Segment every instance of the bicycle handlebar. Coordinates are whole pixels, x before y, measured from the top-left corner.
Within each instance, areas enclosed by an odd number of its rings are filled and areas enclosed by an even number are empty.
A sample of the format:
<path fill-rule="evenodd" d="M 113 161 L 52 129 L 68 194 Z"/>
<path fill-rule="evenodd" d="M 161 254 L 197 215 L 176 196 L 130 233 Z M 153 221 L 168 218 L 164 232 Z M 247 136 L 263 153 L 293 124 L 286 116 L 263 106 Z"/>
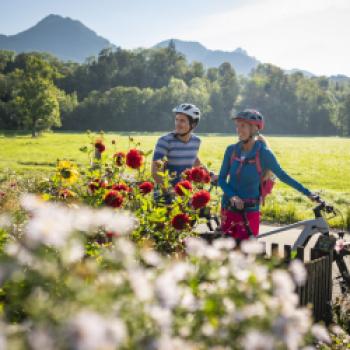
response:
<path fill-rule="evenodd" d="M 320 203 L 315 207 L 313 209 L 315 216 L 316 217 L 320 217 L 322 216 L 321 212 L 323 211 L 323 212 L 336 214 L 333 206 L 329 204 L 328 204 L 319 197 L 321 196 L 317 196 L 314 198 L 315 202 Z"/>

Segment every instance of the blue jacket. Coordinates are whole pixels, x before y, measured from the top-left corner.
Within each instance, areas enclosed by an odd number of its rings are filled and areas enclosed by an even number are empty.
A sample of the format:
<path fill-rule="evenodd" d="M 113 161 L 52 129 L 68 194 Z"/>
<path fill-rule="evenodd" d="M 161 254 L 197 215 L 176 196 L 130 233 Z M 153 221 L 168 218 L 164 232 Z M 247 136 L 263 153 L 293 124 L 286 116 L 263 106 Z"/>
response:
<path fill-rule="evenodd" d="M 234 148 L 238 158 L 240 158 L 242 150 L 240 142 L 239 143 L 228 146 L 225 152 L 219 175 L 218 183 L 224 193 L 222 200 L 222 208 L 226 208 L 229 204 L 229 199 L 233 196 L 237 196 L 243 199 L 255 199 L 259 200 L 260 196 L 260 177 L 255 164 L 244 164 L 238 176 L 236 173 L 240 163 L 237 159 L 230 164 Z M 311 192 L 287 174 L 281 167 L 272 151 L 266 147 L 265 143 L 261 141 L 256 141 L 250 152 L 246 155 L 246 159 L 255 159 L 258 148 L 260 148 L 260 162 L 263 171 L 270 170 L 282 181 L 308 197 L 311 193 Z M 249 210 L 259 210 L 259 203 L 256 207 Z"/>

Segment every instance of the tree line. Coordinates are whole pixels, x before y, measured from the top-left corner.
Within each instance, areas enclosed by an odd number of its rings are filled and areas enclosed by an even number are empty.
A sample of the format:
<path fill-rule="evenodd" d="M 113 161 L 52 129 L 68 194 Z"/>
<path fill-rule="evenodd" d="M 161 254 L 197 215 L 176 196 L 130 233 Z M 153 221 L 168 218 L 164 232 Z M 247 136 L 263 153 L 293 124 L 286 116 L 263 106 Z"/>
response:
<path fill-rule="evenodd" d="M 250 107 L 259 109 L 267 118 L 266 132 L 276 134 L 333 135 L 350 136 L 350 84 L 346 82 L 337 82 L 325 77 L 306 77 L 301 73 L 286 74 L 283 70 L 270 64 L 260 64 L 248 77 L 238 76 L 230 63 L 223 63 L 217 68 L 204 68 L 200 62 L 188 63 L 183 55 L 177 52 L 172 41 L 167 48 L 125 50 L 120 48 L 102 50 L 97 57 L 91 57 L 83 64 L 62 61 L 48 54 L 36 53 L 26 53 L 16 54 L 10 51 L 0 51 L 0 129 L 17 130 L 31 130 L 34 137 L 38 131 L 52 128 L 61 130 L 150 131 L 163 131 L 171 129 L 173 125 L 172 108 L 179 103 L 186 102 L 194 103 L 201 109 L 203 117 L 197 131 L 204 132 L 232 132 L 233 128 L 229 116 L 237 110 Z"/>

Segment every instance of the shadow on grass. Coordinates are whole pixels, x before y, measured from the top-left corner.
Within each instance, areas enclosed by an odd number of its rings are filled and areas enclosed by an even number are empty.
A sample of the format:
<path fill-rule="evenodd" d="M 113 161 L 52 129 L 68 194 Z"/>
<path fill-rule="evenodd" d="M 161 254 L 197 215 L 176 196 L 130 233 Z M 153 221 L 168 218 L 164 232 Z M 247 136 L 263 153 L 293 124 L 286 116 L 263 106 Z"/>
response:
<path fill-rule="evenodd" d="M 18 164 L 22 165 L 33 166 L 41 166 L 56 167 L 56 161 L 55 163 L 49 162 L 43 162 L 27 161 L 18 161 Z"/>

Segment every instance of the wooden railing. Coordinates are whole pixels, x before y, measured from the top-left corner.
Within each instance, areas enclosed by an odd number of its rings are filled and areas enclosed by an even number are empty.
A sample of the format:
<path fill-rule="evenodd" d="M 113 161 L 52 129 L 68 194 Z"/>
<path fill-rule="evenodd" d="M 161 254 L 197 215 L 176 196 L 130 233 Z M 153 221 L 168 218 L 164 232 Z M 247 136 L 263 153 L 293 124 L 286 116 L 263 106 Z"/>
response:
<path fill-rule="evenodd" d="M 331 323 L 332 319 L 332 310 L 331 306 L 332 298 L 332 271 L 333 253 L 326 253 L 314 248 L 310 250 L 310 259 L 305 261 L 305 247 L 298 247 L 296 251 L 292 253 L 291 245 L 283 245 L 283 256 L 279 256 L 279 244 L 271 244 L 270 254 L 267 256 L 266 247 L 265 245 L 265 257 L 280 257 L 282 263 L 287 265 L 291 260 L 293 258 L 299 259 L 304 263 L 307 273 L 307 279 L 305 284 L 301 287 L 297 287 L 296 291 L 299 297 L 299 302 L 300 306 L 310 305 L 312 307 L 313 315 L 315 321 L 323 321 L 327 324 Z M 215 239 L 224 237 L 221 233 L 207 233 L 201 234 L 201 237 L 210 243 Z"/>

